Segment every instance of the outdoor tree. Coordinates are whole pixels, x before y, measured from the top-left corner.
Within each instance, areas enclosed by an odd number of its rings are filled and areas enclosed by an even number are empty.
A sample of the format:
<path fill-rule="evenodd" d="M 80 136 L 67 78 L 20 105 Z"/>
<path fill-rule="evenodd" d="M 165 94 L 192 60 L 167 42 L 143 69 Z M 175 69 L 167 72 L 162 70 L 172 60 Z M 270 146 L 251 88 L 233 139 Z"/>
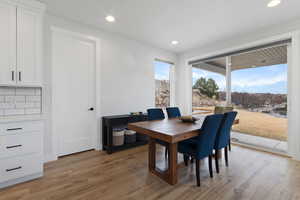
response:
<path fill-rule="evenodd" d="M 201 78 L 197 80 L 193 87 L 193 89 L 197 89 L 199 90 L 201 94 L 205 95 L 211 98 L 215 97 L 218 98 L 218 92 L 219 88 L 215 81 L 216 80 L 214 80 L 210 78 L 207 81 L 206 78 L 201 77 Z"/>

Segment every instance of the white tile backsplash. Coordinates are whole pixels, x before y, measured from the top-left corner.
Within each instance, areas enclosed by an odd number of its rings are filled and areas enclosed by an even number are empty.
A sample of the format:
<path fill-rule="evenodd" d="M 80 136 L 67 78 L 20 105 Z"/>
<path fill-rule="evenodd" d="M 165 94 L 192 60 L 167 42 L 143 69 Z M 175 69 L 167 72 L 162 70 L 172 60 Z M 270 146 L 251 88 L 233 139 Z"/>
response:
<path fill-rule="evenodd" d="M 26 96 L 26 102 L 40 102 L 41 100 L 41 96 Z"/>
<path fill-rule="evenodd" d="M 15 102 L 18 103 L 25 103 L 25 96 L 15 96 Z"/>
<path fill-rule="evenodd" d="M 36 88 L 35 91 L 35 95 L 37 96 L 41 96 L 41 89 L 40 88 Z"/>
<path fill-rule="evenodd" d="M 11 109 L 15 108 L 15 104 L 13 103 L 0 103 L 0 109 Z"/>
<path fill-rule="evenodd" d="M 5 87 L 0 87 L 0 95 L 15 95 L 16 93 L 16 92 L 15 88 Z"/>
<path fill-rule="evenodd" d="M 15 96 L 5 96 L 5 102 L 8 103 L 15 103 Z"/>
<path fill-rule="evenodd" d="M 6 109 L 5 111 L 4 109 L 4 114 L 5 116 L 18 115 L 24 115 L 25 113 L 25 109 Z"/>
<path fill-rule="evenodd" d="M 41 107 L 39 103 L 34 103 L 28 102 L 30 103 L 18 103 L 14 104 L 16 105 L 16 108 L 40 108 Z"/>
<path fill-rule="evenodd" d="M 25 109 L 25 114 L 29 115 L 32 114 L 40 114 L 41 113 L 41 109 L 39 108 L 33 108 L 31 109 Z"/>
<path fill-rule="evenodd" d="M 42 103 L 41 105 L 42 97 L 42 89 L 40 88 L 24 88 L 4 87 L 0 87 L 0 116 L 22 115 L 39 114 L 41 113 L 42 109 Z"/>
<path fill-rule="evenodd" d="M 35 88 L 16 88 L 16 95 L 35 95 Z"/>
<path fill-rule="evenodd" d="M 2 109 L 0 109 L 0 116 L 3 116 L 4 114 L 4 110 Z"/>

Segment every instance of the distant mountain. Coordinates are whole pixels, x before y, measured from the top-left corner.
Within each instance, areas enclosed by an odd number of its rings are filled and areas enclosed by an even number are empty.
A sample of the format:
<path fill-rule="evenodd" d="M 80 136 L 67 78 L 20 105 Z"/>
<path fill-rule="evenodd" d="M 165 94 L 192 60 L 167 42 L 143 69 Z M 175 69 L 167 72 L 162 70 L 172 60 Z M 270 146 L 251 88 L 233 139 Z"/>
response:
<path fill-rule="evenodd" d="M 287 104 L 287 96 L 286 94 L 282 94 L 262 93 L 247 93 L 233 92 L 231 96 L 231 100 L 233 104 L 246 108 L 256 108 L 268 106 L 273 106 L 283 104 Z M 226 93 L 224 92 L 219 92 L 219 99 L 225 101 L 226 97 Z"/>
<path fill-rule="evenodd" d="M 231 98 L 232 104 L 237 108 L 242 109 L 246 109 L 250 111 L 257 112 L 261 112 L 279 116 L 282 117 L 286 116 L 287 112 L 287 95 L 285 94 L 258 93 L 245 93 L 233 92 Z M 199 89 L 193 89 L 193 107 L 200 107 L 215 106 L 225 104 L 226 96 L 226 92 L 219 92 L 218 99 L 208 97 L 200 93 Z"/>

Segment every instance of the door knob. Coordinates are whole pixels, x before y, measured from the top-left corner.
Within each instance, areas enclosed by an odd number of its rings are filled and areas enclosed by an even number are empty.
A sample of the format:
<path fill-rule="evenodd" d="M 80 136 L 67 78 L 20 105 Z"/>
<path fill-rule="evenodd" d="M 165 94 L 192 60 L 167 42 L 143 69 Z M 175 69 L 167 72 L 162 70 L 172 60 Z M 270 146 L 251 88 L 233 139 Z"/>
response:
<path fill-rule="evenodd" d="M 88 109 L 90 110 L 88 111 L 94 111 L 94 108 L 92 107 Z"/>

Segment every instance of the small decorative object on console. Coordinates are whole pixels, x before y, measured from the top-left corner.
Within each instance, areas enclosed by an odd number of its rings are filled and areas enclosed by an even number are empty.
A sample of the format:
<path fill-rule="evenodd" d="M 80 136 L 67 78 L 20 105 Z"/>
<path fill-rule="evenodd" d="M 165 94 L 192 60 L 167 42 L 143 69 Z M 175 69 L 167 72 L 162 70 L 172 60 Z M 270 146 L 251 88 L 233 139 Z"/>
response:
<path fill-rule="evenodd" d="M 144 113 L 142 112 L 130 112 L 130 115 L 142 115 Z"/>

